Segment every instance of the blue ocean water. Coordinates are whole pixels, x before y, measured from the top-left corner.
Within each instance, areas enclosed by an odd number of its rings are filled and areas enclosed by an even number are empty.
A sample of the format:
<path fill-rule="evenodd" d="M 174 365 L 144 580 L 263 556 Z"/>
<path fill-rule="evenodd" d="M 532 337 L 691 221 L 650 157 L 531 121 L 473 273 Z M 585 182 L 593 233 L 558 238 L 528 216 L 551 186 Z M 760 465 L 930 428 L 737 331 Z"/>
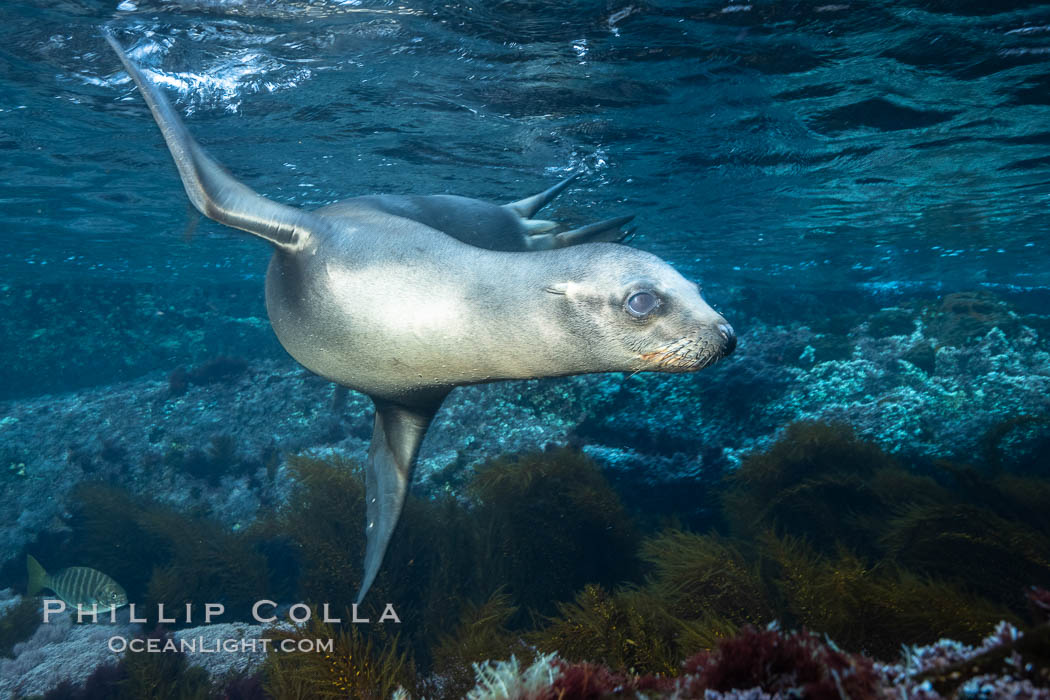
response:
<path fill-rule="evenodd" d="M 592 660 L 624 673 L 680 673 L 682 660 L 753 623 L 777 621 L 833 637 L 846 650 L 892 662 L 902 644 L 934 644 L 942 636 L 974 645 L 914 648 L 877 682 L 910 693 L 945 658 L 954 663 L 1022 638 L 1028 608 L 1042 611 L 1050 599 L 1021 594 L 1031 586 L 1050 588 L 1050 4 L 1022 1 L 27 0 L 0 5 L 0 692 L 17 698 L 80 682 L 108 659 L 104 637 L 72 625 L 7 644 L 26 586 L 25 554 L 53 570 L 94 566 L 126 587 L 129 600 L 202 604 L 215 596 L 229 609 L 226 622 L 251 623 L 248 601 L 350 601 L 359 580 L 364 498 L 354 501 L 352 460 L 363 461 L 372 435 L 372 404 L 305 371 L 280 347 L 265 316 L 263 282 L 271 250 L 263 242 L 200 217 L 191 206 L 147 106 L 101 35 L 107 29 L 160 87 L 208 153 L 255 190 L 281 203 L 315 209 L 358 194 L 453 194 L 506 203 L 547 188 L 573 172 L 582 174 L 542 215 L 575 226 L 635 214 L 632 245 L 660 256 L 702 287 L 705 299 L 736 327 L 740 347 L 716 366 L 692 375 L 610 374 L 456 389 L 427 434 L 415 474 L 417 499 L 409 508 L 374 595 L 390 597 L 405 615 L 404 637 L 375 636 L 376 649 L 409 649 L 425 697 L 458 697 L 474 662 L 555 650 L 567 661 Z M 674 631 L 593 623 L 609 610 L 676 621 Z M 257 658 L 243 672 L 277 698 L 279 667 Z M 470 616 L 504 626 L 485 638 L 487 658 L 467 638 Z M 1004 696 L 1050 677 L 1044 665 L 1024 679 L 996 677 Z M 594 640 L 627 635 L 619 649 Z M 217 682 L 230 668 L 204 664 Z M 961 681 L 935 687 L 950 698 Z"/>
<path fill-rule="evenodd" d="M 453 193 L 504 201 L 532 191 L 577 167 L 590 173 L 562 204 L 582 217 L 636 213 L 639 245 L 667 257 L 693 276 L 731 284 L 841 288 L 853 285 L 995 286 L 1045 287 L 1048 10 L 1039 3 L 617 3 L 153 2 L 130 1 L 110 8 L 106 2 L 7 2 L 3 11 L 3 149 L 4 279 L 154 279 L 160 274 L 204 285 L 221 276 L 260 276 L 265 249 L 206 224 L 200 231 L 223 240 L 186 245 L 177 234 L 187 225 L 174 172 L 144 109 L 98 35 L 102 25 L 114 29 L 154 78 L 165 84 L 203 143 L 244 180 L 276 199 L 309 207 L 372 192 Z"/>

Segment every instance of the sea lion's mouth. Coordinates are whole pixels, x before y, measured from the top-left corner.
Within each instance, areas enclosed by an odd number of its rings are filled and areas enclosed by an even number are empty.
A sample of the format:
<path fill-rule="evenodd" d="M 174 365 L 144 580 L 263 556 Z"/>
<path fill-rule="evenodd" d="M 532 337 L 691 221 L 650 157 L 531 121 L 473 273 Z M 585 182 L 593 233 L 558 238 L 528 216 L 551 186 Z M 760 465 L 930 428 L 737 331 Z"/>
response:
<path fill-rule="evenodd" d="M 710 366 L 729 354 L 732 350 L 719 343 L 715 343 L 701 336 L 682 338 L 668 345 L 651 352 L 643 353 L 639 356 L 643 361 L 657 365 L 653 369 L 666 372 L 689 372 L 698 371 Z"/>

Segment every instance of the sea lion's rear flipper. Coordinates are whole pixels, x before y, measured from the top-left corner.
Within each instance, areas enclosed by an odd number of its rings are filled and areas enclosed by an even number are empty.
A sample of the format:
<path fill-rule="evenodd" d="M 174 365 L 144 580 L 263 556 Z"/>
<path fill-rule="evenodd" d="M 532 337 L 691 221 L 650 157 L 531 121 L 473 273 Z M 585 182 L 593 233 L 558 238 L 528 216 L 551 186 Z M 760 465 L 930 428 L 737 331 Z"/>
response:
<path fill-rule="evenodd" d="M 605 220 L 556 234 L 555 239 L 560 243 L 554 247 L 564 247 L 586 242 L 614 242 L 622 240 L 628 236 L 631 232 L 621 231 L 622 227 L 634 220 L 634 214 L 622 217 Z"/>
<path fill-rule="evenodd" d="M 511 210 L 523 219 L 529 219 L 558 195 L 572 182 L 583 173 L 577 172 L 544 191 L 538 194 L 502 206 Z"/>
<path fill-rule="evenodd" d="M 565 189 L 568 185 L 579 177 L 581 173 L 577 172 L 544 191 L 538 194 L 513 202 L 503 205 L 503 209 L 508 210 L 519 219 L 526 237 L 524 250 L 533 250 L 544 249 L 555 246 L 547 244 L 548 237 L 546 233 L 560 226 L 557 222 L 531 218 Z"/>
<path fill-rule="evenodd" d="M 529 240 L 531 250 L 544 250 L 562 248 L 583 243 L 594 242 L 622 242 L 633 233 L 633 229 L 621 230 L 627 223 L 633 220 L 635 216 L 631 215 L 602 221 L 580 227 L 559 233 L 534 235 Z"/>
<path fill-rule="evenodd" d="M 550 202 L 582 173 L 576 173 L 540 193 L 502 206 L 519 217 L 526 233 L 525 250 L 546 250 L 566 247 L 587 242 L 620 242 L 631 234 L 620 229 L 635 217 L 629 216 L 607 220 L 557 233 L 550 233 L 551 230 L 559 226 L 556 222 L 531 219 L 533 215 Z"/>
<path fill-rule="evenodd" d="M 365 469 L 366 501 L 366 548 L 362 583 L 356 601 L 360 604 L 375 579 L 402 509 L 411 479 L 413 463 L 425 433 L 444 396 L 426 408 L 411 408 L 374 398 L 376 407 L 375 426 Z"/>
<path fill-rule="evenodd" d="M 204 152 L 189 133 L 175 111 L 159 89 L 151 83 L 128 57 L 111 34 L 104 32 L 104 36 L 117 54 L 128 73 L 138 87 L 159 126 L 177 167 L 186 191 L 193 205 L 206 216 L 226 225 L 252 233 L 280 247 L 294 250 L 302 247 L 311 233 L 325 227 L 325 221 L 316 215 L 266 199 L 236 180 Z"/>

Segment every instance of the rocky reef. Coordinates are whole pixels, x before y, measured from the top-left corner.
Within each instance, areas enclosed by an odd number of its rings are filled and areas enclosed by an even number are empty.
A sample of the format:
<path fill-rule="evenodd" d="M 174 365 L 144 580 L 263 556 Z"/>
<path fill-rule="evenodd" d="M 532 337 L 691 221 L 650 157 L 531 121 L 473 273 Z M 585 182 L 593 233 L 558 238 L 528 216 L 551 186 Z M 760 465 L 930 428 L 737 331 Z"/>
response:
<path fill-rule="evenodd" d="M 351 605 L 363 550 L 363 490 L 359 466 L 346 458 L 295 456 L 287 464 L 290 486 L 286 504 L 247 528 L 229 532 L 219 521 L 99 484 L 76 488 L 70 537 L 50 542 L 49 560 L 85 556 L 126 583 L 131 598 L 152 603 L 224 599 L 227 618 L 203 628 L 181 621 L 165 630 L 149 623 L 121 630 L 126 638 L 287 640 L 293 651 L 240 654 L 101 654 L 112 631 L 92 625 L 48 625 L 20 636 L 3 667 L 22 679 L 15 694 L 47 691 L 47 697 L 122 697 L 120 687 L 164 687 L 166 697 L 428 697 L 433 698 L 780 697 L 993 697 L 997 693 L 1050 694 L 1050 592 L 1017 582 L 1050 580 L 1045 507 L 1050 480 L 1003 471 L 988 475 L 954 463 L 920 476 L 898 457 L 859 437 L 846 424 L 793 423 L 769 450 L 749 456 L 739 468 L 712 486 L 720 525 L 704 534 L 665 526 L 655 530 L 634 516 L 595 463 L 577 450 L 558 448 L 489 460 L 454 494 L 411 499 L 371 600 L 359 610 Z M 249 602 L 266 596 L 303 603 L 311 618 L 302 624 L 252 624 Z M 0 630 L 26 623 L 17 597 L 10 596 L 7 616 L 0 617 Z M 382 601 L 397 601 L 398 621 L 381 620 Z M 338 612 L 339 621 L 324 622 L 320 606 Z"/>
<path fill-rule="evenodd" d="M 476 465 L 494 455 L 567 444 L 579 446 L 600 463 L 611 482 L 653 512 L 674 511 L 696 526 L 711 518 L 709 487 L 723 473 L 737 468 L 746 455 L 772 445 L 788 424 L 801 420 L 844 421 L 864 438 L 913 462 L 974 458 L 987 465 L 1029 459 L 1029 471 L 1041 469 L 1031 456 L 1050 446 L 1050 324 L 1045 316 L 1015 311 L 1008 303 L 981 292 L 822 318 L 773 325 L 742 310 L 735 315 L 742 340 L 734 357 L 698 375 L 600 375 L 463 388 L 451 394 L 422 447 L 416 483 L 427 491 L 457 491 Z M 370 402 L 355 393 L 344 394 L 285 359 L 267 359 L 237 343 L 214 341 L 212 356 L 194 350 L 193 361 L 117 384 L 0 403 L 0 480 L 9 496 L 0 503 L 0 516 L 13 525 L 0 534 L 0 551 L 13 557 L 38 534 L 58 528 L 73 484 L 86 480 L 113 481 L 184 508 L 202 508 L 232 528 L 245 527 L 261 512 L 282 502 L 288 487 L 283 454 L 305 450 L 330 451 L 362 459 L 371 433 Z M 229 314 L 196 321 L 204 329 L 232 324 Z"/>
<path fill-rule="evenodd" d="M 103 649 L 110 633 L 90 625 L 38 625 L 36 604 L 9 592 L 0 606 L 0 669 L 6 693 L 64 698 L 131 697 L 129 688 L 165 688 L 163 697 L 426 697 L 430 698 L 773 697 L 802 693 L 809 697 L 990 697 L 1003 692 L 1039 697 L 1047 692 L 1050 553 L 1050 353 L 1047 318 L 982 292 L 908 301 L 831 315 L 817 304 L 797 320 L 772 324 L 760 301 L 733 316 L 742 340 L 735 357 L 695 376 L 615 375 L 507 383 L 456 390 L 442 409 L 423 446 L 415 487 L 370 600 L 396 602 L 402 619 L 396 624 L 348 625 L 363 549 L 364 496 L 360 468 L 372 431 L 367 398 L 339 390 L 242 338 L 208 341 L 209 328 L 247 310 L 217 302 L 199 320 L 203 346 L 175 353 L 171 364 L 114 384 L 5 400 L 0 406 L 0 516 L 9 524 L 0 535 L 0 584 L 22 587 L 26 552 L 53 568 L 88 564 L 117 579 L 135 602 L 178 604 L 222 599 L 228 613 L 218 626 L 132 624 L 121 634 L 141 638 L 331 639 L 335 646 L 326 654 L 113 654 Z M 251 604 L 262 597 L 286 605 L 330 606 L 345 622 L 265 627 L 251 619 Z"/>

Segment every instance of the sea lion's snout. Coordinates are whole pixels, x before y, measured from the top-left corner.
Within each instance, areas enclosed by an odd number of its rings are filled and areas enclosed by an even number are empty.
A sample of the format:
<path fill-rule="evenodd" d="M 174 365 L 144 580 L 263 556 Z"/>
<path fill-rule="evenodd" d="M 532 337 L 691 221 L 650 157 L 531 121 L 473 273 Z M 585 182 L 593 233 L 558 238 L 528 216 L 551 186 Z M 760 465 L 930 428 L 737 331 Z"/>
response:
<path fill-rule="evenodd" d="M 729 323 L 724 322 L 717 325 L 717 329 L 723 340 L 723 344 L 722 357 L 726 357 L 732 354 L 736 348 L 737 344 L 737 338 L 734 330 Z"/>
<path fill-rule="evenodd" d="M 716 322 L 705 324 L 693 333 L 664 344 L 655 351 L 642 353 L 640 357 L 648 365 L 647 369 L 665 372 L 695 372 L 708 367 L 731 354 L 736 349 L 737 339 L 734 329 L 725 319 L 719 318 Z"/>
<path fill-rule="evenodd" d="M 615 323 L 623 329 L 624 345 L 634 352 L 631 367 L 634 371 L 696 372 L 712 365 L 733 353 L 737 345 L 737 336 L 731 324 L 704 300 L 699 285 L 686 279 L 665 262 L 656 258 L 645 258 L 649 266 L 646 275 L 638 271 L 642 265 L 634 265 L 618 293 L 610 296 L 610 324 Z"/>

